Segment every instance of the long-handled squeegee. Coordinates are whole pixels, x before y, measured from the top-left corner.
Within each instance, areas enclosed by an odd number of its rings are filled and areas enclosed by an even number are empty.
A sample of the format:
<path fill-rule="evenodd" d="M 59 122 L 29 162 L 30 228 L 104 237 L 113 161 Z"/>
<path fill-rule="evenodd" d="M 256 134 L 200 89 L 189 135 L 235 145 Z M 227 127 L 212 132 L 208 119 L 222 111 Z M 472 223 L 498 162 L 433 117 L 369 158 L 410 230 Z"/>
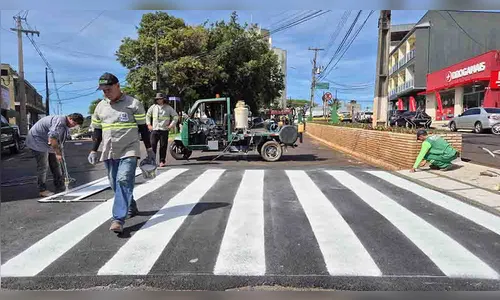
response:
<path fill-rule="evenodd" d="M 65 177 L 64 182 L 65 180 L 65 191 L 69 191 L 69 185 L 74 182 L 76 182 L 76 179 L 70 177 L 69 174 L 66 163 L 65 158 L 64 148 L 63 144 L 60 145 L 61 149 L 62 157 L 62 161 L 61 165 L 62 165 L 63 176 Z"/>

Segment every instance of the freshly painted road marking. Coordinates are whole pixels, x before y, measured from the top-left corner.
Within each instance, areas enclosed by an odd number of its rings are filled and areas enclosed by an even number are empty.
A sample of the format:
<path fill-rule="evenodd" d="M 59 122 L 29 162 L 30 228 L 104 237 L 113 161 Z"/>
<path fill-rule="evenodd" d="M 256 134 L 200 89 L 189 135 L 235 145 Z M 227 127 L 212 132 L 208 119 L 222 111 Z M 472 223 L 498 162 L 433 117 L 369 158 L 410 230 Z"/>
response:
<path fill-rule="evenodd" d="M 111 199 L 61 227 L 45 237 L 1 266 L 1 275 L 4 277 L 35 276 L 69 250 L 99 226 L 111 218 L 111 214 L 113 202 L 113 197 Z M 189 169 L 172 169 L 159 175 L 147 183 L 139 186 L 134 191 L 134 196 L 137 201 Z"/>
<path fill-rule="evenodd" d="M 435 204 L 462 216 L 463 217 L 494 232 L 500 236 L 500 217 L 463 202 L 447 195 L 422 186 L 402 178 L 383 171 L 365 171 L 368 173 L 378 177 L 398 187 L 411 192 Z"/>
<path fill-rule="evenodd" d="M 114 256 L 98 271 L 98 275 L 147 275 L 175 233 L 179 228 L 192 210 L 205 194 L 216 182 L 225 170 L 219 169 L 209 169 L 170 200 L 152 217 L 147 221 L 139 231 L 134 234 L 126 244 L 122 246 Z"/>
<path fill-rule="evenodd" d="M 265 275 L 266 270 L 265 253 L 264 226 L 264 203 L 263 198 L 264 174 L 264 170 L 246 170 L 234 199 L 230 214 L 221 245 L 219 254 L 214 269 L 214 274 L 219 275 Z"/>
<path fill-rule="evenodd" d="M 466 277 L 494 279 L 500 279 L 499 274 L 469 251 L 453 239 L 399 204 L 376 189 L 358 179 L 345 171 L 325 171 L 338 181 L 356 194 L 364 201 L 393 224 L 419 248 L 449 277 Z"/>
<path fill-rule="evenodd" d="M 329 275 L 346 276 L 381 276 L 382 272 L 372 258 L 350 227 L 333 205 L 309 177 L 304 171 L 292 170 L 294 171 L 286 171 L 292 186 L 306 214 L 323 255 Z"/>

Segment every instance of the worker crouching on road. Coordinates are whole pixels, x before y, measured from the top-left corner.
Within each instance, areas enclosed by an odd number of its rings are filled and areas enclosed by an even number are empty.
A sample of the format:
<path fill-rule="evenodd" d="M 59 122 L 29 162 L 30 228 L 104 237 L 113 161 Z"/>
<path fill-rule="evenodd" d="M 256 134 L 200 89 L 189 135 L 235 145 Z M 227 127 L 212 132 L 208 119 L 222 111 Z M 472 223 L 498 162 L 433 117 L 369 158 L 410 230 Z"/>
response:
<path fill-rule="evenodd" d="M 67 116 L 47 116 L 37 121 L 29 131 L 26 140 L 26 146 L 32 150 L 37 163 L 37 171 L 39 195 L 42 197 L 48 197 L 55 194 L 48 190 L 46 184 L 47 174 L 49 167 L 53 176 L 54 185 L 57 193 L 65 191 L 64 180 L 60 163 L 62 162 L 63 155 L 61 146 L 65 143 L 69 134 L 69 129 L 83 124 L 84 119 L 82 115 L 78 113 L 74 113 Z"/>
<path fill-rule="evenodd" d="M 439 136 L 435 135 L 428 136 L 428 133 L 424 130 L 418 130 L 417 133 L 417 140 L 423 141 L 421 148 L 421 150 L 415 162 L 413 167 L 409 172 L 414 172 L 419 167 L 423 159 L 430 163 L 430 168 L 433 169 L 450 170 L 452 167 L 452 161 L 456 159 L 459 155 L 459 152 L 450 145 L 446 140 Z"/>
<path fill-rule="evenodd" d="M 92 125 L 94 129 L 93 141 L 94 140 L 93 148 L 89 155 L 88 159 L 91 164 L 95 164 L 99 161 L 97 151 L 102 141 L 103 145 L 102 154 L 100 160 L 104 161 L 111 187 L 115 194 L 112 212 L 112 221 L 110 230 L 118 233 L 122 232 L 126 217 L 133 217 L 139 212 L 133 194 L 135 183 L 135 174 L 140 154 L 140 146 L 139 131 L 142 137 L 149 159 L 154 159 L 155 155 L 151 148 L 149 132 L 146 123 L 146 118 L 144 106 L 140 101 L 122 92 L 117 77 L 109 73 L 105 73 L 100 77 L 98 89 L 102 90 L 105 97 L 96 107 L 92 119 Z"/>
<path fill-rule="evenodd" d="M 155 102 L 148 110 L 146 116 L 146 121 L 148 128 L 151 132 L 151 142 L 153 151 L 156 156 L 158 141 L 160 142 L 160 167 L 164 167 L 166 163 L 166 157 L 168 145 L 168 140 L 169 130 L 175 127 L 178 120 L 178 114 L 168 103 L 165 95 L 161 93 L 156 93 Z"/>

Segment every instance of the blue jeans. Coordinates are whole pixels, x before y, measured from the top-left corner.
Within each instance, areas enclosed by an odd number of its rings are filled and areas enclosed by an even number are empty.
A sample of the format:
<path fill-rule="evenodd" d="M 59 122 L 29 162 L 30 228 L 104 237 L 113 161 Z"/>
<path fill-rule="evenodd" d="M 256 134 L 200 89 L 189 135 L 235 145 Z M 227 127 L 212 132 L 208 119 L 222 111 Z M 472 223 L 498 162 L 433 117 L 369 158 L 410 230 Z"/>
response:
<path fill-rule="evenodd" d="M 129 209 L 137 208 L 137 204 L 133 197 L 133 191 L 135 184 L 135 174 L 137 166 L 137 157 L 129 157 L 121 159 L 111 159 L 103 161 L 108 171 L 108 177 L 111 187 L 115 194 L 112 212 L 113 216 L 113 220 L 116 220 L 123 224 L 127 216 Z"/>

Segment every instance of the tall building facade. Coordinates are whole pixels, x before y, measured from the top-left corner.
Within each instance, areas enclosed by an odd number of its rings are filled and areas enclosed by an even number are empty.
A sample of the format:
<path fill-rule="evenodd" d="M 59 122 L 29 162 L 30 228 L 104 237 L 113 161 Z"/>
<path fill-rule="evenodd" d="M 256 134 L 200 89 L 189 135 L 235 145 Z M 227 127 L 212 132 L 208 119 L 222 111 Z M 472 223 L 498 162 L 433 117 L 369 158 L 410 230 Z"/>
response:
<path fill-rule="evenodd" d="M 277 99 L 276 99 L 280 104 L 281 108 L 283 109 L 287 107 L 287 51 L 283 49 L 274 47 L 272 48 L 274 52 L 278 57 L 280 68 L 284 75 L 284 89 L 285 90 L 281 91 L 281 96 Z"/>
<path fill-rule="evenodd" d="M 492 71 L 498 70 L 500 39 L 498 28 L 500 21 L 500 13 L 475 11 L 429 11 L 414 25 L 408 25 L 393 26 L 400 31 L 407 31 L 401 39 L 396 38 L 390 50 L 388 95 L 389 99 L 388 114 L 397 109 L 423 109 L 435 120 L 446 121 L 462 113 L 465 109 L 476 106 L 500 106 L 500 92 L 490 88 L 489 84 Z"/>
<path fill-rule="evenodd" d="M 1 114 L 8 119 L 10 123 L 20 125 L 20 102 L 19 85 L 21 84 L 17 72 L 8 64 L 1 63 L 1 87 L 2 97 Z M 28 125 L 31 125 L 38 121 L 41 117 L 45 116 L 46 112 L 42 97 L 32 85 L 25 79 L 26 105 L 26 109 Z"/>

